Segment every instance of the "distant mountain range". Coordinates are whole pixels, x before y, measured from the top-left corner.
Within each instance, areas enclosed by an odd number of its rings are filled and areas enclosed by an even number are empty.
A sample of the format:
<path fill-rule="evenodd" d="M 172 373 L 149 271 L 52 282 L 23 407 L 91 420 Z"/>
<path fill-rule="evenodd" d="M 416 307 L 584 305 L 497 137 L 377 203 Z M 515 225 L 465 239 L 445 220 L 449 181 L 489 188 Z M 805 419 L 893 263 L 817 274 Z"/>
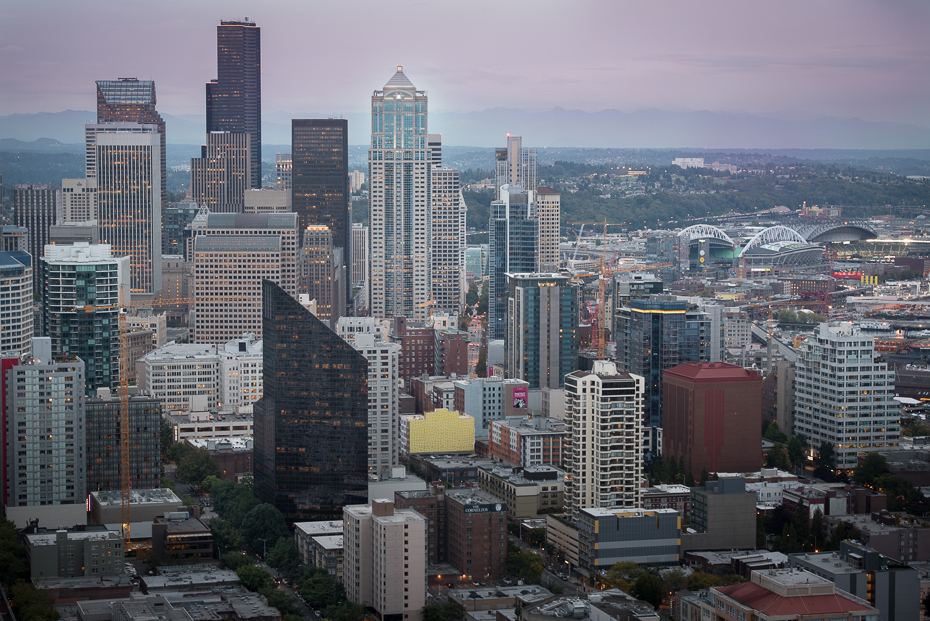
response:
<path fill-rule="evenodd" d="M 930 149 L 930 128 L 917 126 L 787 112 L 767 115 L 755 115 L 705 111 L 671 112 L 653 109 L 628 113 L 615 110 L 605 110 L 595 113 L 557 108 L 544 111 L 495 108 L 477 112 L 460 113 L 434 112 L 430 114 L 429 131 L 442 134 L 445 145 L 484 147 L 503 146 L 506 133 L 522 134 L 526 146 L 600 148 L 782 149 Z M 0 117 L 0 138 L 30 142 L 44 137 L 65 144 L 83 143 L 83 125 L 95 119 L 95 112 L 67 110 L 55 113 L 14 114 Z M 169 144 L 196 145 L 204 142 L 205 121 L 202 115 L 165 115 Z M 269 144 L 290 144 L 290 118 L 326 117 L 320 114 L 272 112 L 264 115 L 263 142 Z M 351 145 L 365 145 L 368 141 L 369 122 L 367 114 L 348 115 Z"/>

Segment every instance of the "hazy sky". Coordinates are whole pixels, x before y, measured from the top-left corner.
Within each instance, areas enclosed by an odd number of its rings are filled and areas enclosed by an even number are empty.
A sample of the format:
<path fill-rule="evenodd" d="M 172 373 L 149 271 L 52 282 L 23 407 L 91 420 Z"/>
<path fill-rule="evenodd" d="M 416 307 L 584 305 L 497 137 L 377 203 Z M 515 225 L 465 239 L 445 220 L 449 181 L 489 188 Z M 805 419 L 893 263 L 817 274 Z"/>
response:
<path fill-rule="evenodd" d="M 367 108 L 371 91 L 385 84 L 399 63 L 418 88 L 429 90 L 431 110 L 464 112 L 495 107 L 640 110 L 647 108 L 765 113 L 787 110 L 930 126 L 930 3 L 925 0 L 873 2 L 852 0 L 748 1 L 545 1 L 486 0 L 448 1 L 300 0 L 253 3 L 236 0 L 33 0 L 0 2 L 0 114 L 95 108 L 94 80 L 133 76 L 156 81 L 159 109 L 169 114 L 204 113 L 204 83 L 216 74 L 215 27 L 220 19 L 250 18 L 262 27 L 263 111 L 326 115 L 362 112 Z"/>

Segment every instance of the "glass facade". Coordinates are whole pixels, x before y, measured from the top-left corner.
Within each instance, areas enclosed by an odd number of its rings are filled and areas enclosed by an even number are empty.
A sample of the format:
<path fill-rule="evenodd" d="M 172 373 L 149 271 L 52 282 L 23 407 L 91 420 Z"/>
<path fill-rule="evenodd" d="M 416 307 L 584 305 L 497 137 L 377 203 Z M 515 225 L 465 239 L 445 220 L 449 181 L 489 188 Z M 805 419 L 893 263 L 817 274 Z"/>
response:
<path fill-rule="evenodd" d="M 98 491 L 116 491 L 121 489 L 120 399 L 99 399 L 94 397 L 86 399 L 87 493 Z M 162 406 L 159 400 L 145 397 L 132 397 L 129 402 L 131 483 L 133 489 L 152 489 L 161 487 L 160 478 L 160 457 L 161 445 L 160 430 Z"/>
<path fill-rule="evenodd" d="M 491 203 L 491 215 L 489 225 L 489 340 L 501 340 L 505 338 L 508 297 L 507 282 L 507 273 L 535 273 L 537 268 L 538 222 L 532 214 L 530 195 L 517 186 L 511 187 L 501 188 L 502 199 Z"/>
<path fill-rule="evenodd" d="M 328 226 L 333 236 L 333 246 L 345 250 L 346 256 L 350 251 L 351 220 L 349 211 L 348 162 L 348 136 L 347 119 L 292 119 L 291 183 L 292 187 L 292 209 L 298 216 L 299 229 L 301 236 L 308 225 Z M 346 261 L 351 264 L 349 256 Z"/>
<path fill-rule="evenodd" d="M 162 255 L 185 255 L 186 239 L 190 236 L 190 232 L 187 228 L 197 214 L 198 206 L 196 202 L 181 201 L 174 207 L 166 207 L 162 221 Z"/>
<path fill-rule="evenodd" d="M 290 522 L 342 519 L 342 506 L 367 502 L 368 444 L 368 360 L 294 300 L 288 293 L 266 279 L 263 283 L 263 359 L 265 383 L 263 397 L 254 405 L 254 491 L 262 501 L 274 504 Z"/>

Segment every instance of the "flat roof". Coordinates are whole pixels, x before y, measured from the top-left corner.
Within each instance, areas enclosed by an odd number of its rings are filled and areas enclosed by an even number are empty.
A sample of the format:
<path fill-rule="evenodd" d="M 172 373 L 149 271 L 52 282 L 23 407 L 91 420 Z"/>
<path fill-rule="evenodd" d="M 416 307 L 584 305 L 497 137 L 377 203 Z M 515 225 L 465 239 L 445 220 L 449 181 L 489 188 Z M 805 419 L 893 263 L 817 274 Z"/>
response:
<path fill-rule="evenodd" d="M 130 490 L 130 504 L 155 504 L 162 503 L 181 504 L 181 499 L 171 490 L 167 488 L 155 488 L 157 489 Z M 91 492 L 92 497 L 100 504 L 104 506 L 122 505 L 122 499 L 121 491 L 99 491 Z"/>
<path fill-rule="evenodd" d="M 593 517 L 609 517 L 613 516 L 622 517 L 640 517 L 649 514 L 677 514 L 678 510 L 664 508 L 660 509 L 628 508 L 610 508 L 592 507 L 579 510 Z"/>
<path fill-rule="evenodd" d="M 341 550 L 344 546 L 344 535 L 322 535 L 313 537 L 311 539 L 324 549 L 329 550 Z"/>
<path fill-rule="evenodd" d="M 311 537 L 323 535 L 342 534 L 344 523 L 341 519 L 337 521 L 319 521 L 295 522 L 294 527 L 303 533 Z"/>

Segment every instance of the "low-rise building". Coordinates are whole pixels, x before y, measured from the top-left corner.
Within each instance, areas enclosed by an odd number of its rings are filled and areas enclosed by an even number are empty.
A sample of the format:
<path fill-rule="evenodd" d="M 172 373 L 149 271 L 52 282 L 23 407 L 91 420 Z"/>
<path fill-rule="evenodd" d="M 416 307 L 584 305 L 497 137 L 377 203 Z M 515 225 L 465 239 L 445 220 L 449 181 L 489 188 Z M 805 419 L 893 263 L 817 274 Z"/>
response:
<path fill-rule="evenodd" d="M 547 544 L 551 548 L 561 554 L 569 569 L 579 566 L 579 535 L 578 528 L 564 518 L 567 516 L 550 514 L 546 516 Z"/>
<path fill-rule="evenodd" d="M 401 453 L 405 455 L 442 452 L 440 453 L 470 452 L 474 451 L 474 422 L 471 416 L 444 409 L 439 409 L 420 415 L 408 415 L 400 417 Z"/>
<path fill-rule="evenodd" d="M 472 483 L 478 483 L 478 471 L 480 467 L 490 467 L 495 465 L 494 461 L 488 458 L 457 457 L 451 456 L 421 456 L 418 461 L 425 469 L 427 473 L 426 480 L 431 481 L 439 481 L 454 487 L 460 487 Z"/>
<path fill-rule="evenodd" d="M 209 590 L 198 593 L 182 592 L 169 586 L 167 590 L 149 594 L 133 593 L 127 598 L 92 601 L 79 601 L 75 604 L 76 618 L 82 621 L 149 621 L 163 619 L 173 621 L 204 621 L 216 619 L 235 619 L 239 621 L 281 621 L 281 613 L 269 605 L 265 597 L 257 593 L 246 591 L 244 587 L 216 589 L 221 584 L 214 581 Z M 150 581 L 162 580 L 163 576 L 149 576 Z M 235 576 L 235 572 L 228 572 Z"/>
<path fill-rule="evenodd" d="M 154 517 L 152 531 L 152 554 L 161 561 L 187 562 L 202 559 L 208 559 L 213 557 L 213 538 L 211 530 L 202 522 L 187 511 L 173 511 Z"/>
<path fill-rule="evenodd" d="M 738 551 L 685 551 L 683 560 L 689 567 L 716 575 L 740 575 L 748 579 L 752 571 L 760 571 L 768 569 L 781 569 L 789 566 L 789 557 L 783 553 L 764 550 Z"/>
<path fill-rule="evenodd" d="M 661 484 L 652 487 L 644 488 L 642 492 L 642 504 L 644 509 L 673 509 L 679 512 L 685 520 L 690 519 L 690 504 L 691 490 L 688 486 L 675 484 Z"/>
<path fill-rule="evenodd" d="M 294 522 L 294 535 L 299 557 L 301 562 L 307 565 L 314 565 L 313 540 L 316 537 L 342 536 L 343 532 L 343 520 L 337 520 L 335 521 Z"/>
<path fill-rule="evenodd" d="M 482 490 L 471 489 L 451 490 L 445 494 L 446 526 L 446 561 L 459 570 L 466 580 L 501 580 L 506 574 L 505 567 L 507 535 L 507 506 L 504 501 Z"/>
<path fill-rule="evenodd" d="M 524 467 L 546 464 L 562 467 L 565 453 L 567 430 L 564 422 L 553 418 L 533 417 L 489 421 L 489 451 L 491 456 L 513 466 Z"/>
<path fill-rule="evenodd" d="M 507 504 L 509 518 L 514 519 L 530 518 L 553 511 L 561 511 L 564 504 L 565 471 L 547 464 L 523 468 L 512 468 L 504 466 L 482 467 L 478 469 L 478 484 L 480 488 L 504 500 Z"/>
<path fill-rule="evenodd" d="M 195 448 L 202 448 L 208 451 L 219 471 L 219 477 L 226 480 L 237 481 L 246 476 L 251 476 L 253 471 L 253 438 L 249 436 L 221 438 L 194 438 L 186 439 L 187 444 Z"/>
<path fill-rule="evenodd" d="M 165 488 L 130 490 L 130 513 L 132 521 L 142 521 L 151 522 L 158 516 L 163 515 L 167 512 L 177 511 L 182 504 L 181 500 L 172 490 Z M 90 492 L 90 524 L 122 523 L 122 492 L 118 489 L 111 491 Z"/>
<path fill-rule="evenodd" d="M 252 414 L 214 413 L 204 410 L 181 412 L 166 415 L 165 419 L 174 429 L 174 441 L 179 442 L 198 439 L 224 439 L 252 437 L 254 432 L 254 423 Z"/>
<path fill-rule="evenodd" d="M 110 530 L 103 526 L 88 526 L 80 525 L 70 528 L 49 529 L 32 524 L 26 530 L 23 536 L 32 579 L 44 577 L 55 577 L 100 576 L 117 575 L 123 571 L 124 555 L 122 532 Z"/>
<path fill-rule="evenodd" d="M 915 520 L 899 517 L 885 510 L 867 515 L 850 515 L 828 516 L 824 519 L 825 528 L 830 534 L 839 524 L 844 524 L 848 532 L 855 527 L 859 533 L 859 541 L 866 546 L 889 558 L 904 562 L 923 562 L 930 561 L 930 529 L 924 527 Z"/>
<path fill-rule="evenodd" d="M 511 417 L 519 417 L 528 415 L 529 382 L 516 379 L 505 379 L 500 375 L 484 378 L 459 379 L 455 381 L 454 409 L 472 416 L 475 421 L 475 433 L 480 436 L 485 434 L 491 420 L 501 420 Z"/>
<path fill-rule="evenodd" d="M 659 509 L 647 511 L 642 509 L 612 509 L 593 507 L 578 510 L 579 566 L 588 571 L 597 571 L 610 567 L 619 562 L 630 561 L 643 565 L 670 566 L 678 564 L 680 551 L 679 540 L 681 528 L 681 515 L 676 511 L 669 509 Z"/>
<path fill-rule="evenodd" d="M 683 552 L 690 550 L 716 550 L 735 549 L 750 550 L 756 547 L 756 495 L 746 490 L 744 478 L 721 478 L 717 481 L 707 481 L 703 487 L 696 487 L 691 489 L 691 512 L 689 528 L 681 535 L 681 547 Z"/>

